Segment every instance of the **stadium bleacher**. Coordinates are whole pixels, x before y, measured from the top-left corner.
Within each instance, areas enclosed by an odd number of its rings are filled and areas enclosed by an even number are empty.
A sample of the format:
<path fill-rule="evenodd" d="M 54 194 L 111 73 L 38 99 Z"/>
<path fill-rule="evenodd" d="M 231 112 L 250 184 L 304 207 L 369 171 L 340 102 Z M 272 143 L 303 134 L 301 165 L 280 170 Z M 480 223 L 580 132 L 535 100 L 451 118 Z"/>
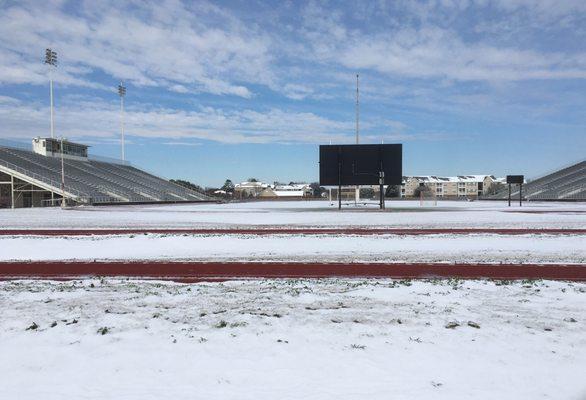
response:
<path fill-rule="evenodd" d="M 559 170 L 529 182 L 523 185 L 523 198 L 537 201 L 542 200 L 575 201 L 581 201 L 586 200 L 586 160 Z M 487 199 L 506 199 L 508 196 L 508 188 L 506 188 Z M 519 197 L 519 188 L 513 184 L 511 193 L 513 197 Z"/>
<path fill-rule="evenodd" d="M 89 158 L 85 160 L 66 159 L 64 161 L 65 188 L 66 198 L 78 204 L 174 202 L 207 201 L 211 200 L 210 196 L 183 187 L 134 167 L 127 163 L 119 163 L 100 161 Z M 5 146 L 0 146 L 0 172 L 18 177 L 21 181 L 27 182 L 45 190 L 57 194 L 61 194 L 61 159 L 57 157 L 47 157 L 28 150 Z"/>

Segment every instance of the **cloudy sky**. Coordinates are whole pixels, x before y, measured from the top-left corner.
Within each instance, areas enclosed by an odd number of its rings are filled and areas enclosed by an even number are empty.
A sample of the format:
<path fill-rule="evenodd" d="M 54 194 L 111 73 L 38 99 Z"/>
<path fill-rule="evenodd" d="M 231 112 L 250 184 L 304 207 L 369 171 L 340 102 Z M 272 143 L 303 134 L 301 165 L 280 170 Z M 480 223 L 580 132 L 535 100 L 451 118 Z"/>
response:
<path fill-rule="evenodd" d="M 56 134 L 91 144 L 93 154 L 119 158 L 119 100 L 115 88 L 121 80 L 126 84 L 127 156 L 135 164 L 170 178 L 188 179 L 204 185 L 220 185 L 226 177 L 238 181 L 253 176 L 267 181 L 317 180 L 317 145 L 330 143 L 349 143 L 354 140 L 356 74 L 360 73 L 361 107 L 361 143 L 404 143 L 404 174 L 490 174 L 523 173 L 531 177 L 586 158 L 586 0 L 476 0 L 320 2 L 246 0 L 221 2 L 189 1 L 0 1 L 0 139 L 28 142 L 32 136 L 49 136 L 49 108 L 48 69 L 42 62 L 47 46 L 58 52 L 59 64 L 55 72 Z"/>

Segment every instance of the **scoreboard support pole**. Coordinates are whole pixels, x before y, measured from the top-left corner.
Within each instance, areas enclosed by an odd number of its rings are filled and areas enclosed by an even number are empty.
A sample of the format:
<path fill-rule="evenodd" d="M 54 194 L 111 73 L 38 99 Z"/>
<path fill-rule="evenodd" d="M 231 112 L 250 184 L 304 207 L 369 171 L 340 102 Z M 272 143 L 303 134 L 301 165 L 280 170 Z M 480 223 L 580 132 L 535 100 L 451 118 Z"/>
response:
<path fill-rule="evenodd" d="M 380 209 L 383 210 L 385 209 L 384 194 L 384 171 L 380 171 L 379 174 L 379 181 L 380 201 Z"/>
<path fill-rule="evenodd" d="M 511 204 L 511 185 L 509 182 L 508 187 L 508 205 L 510 208 Z"/>
<path fill-rule="evenodd" d="M 522 182 L 519 186 L 519 205 L 521 208 L 522 204 L 522 189 L 523 185 Z"/>
<path fill-rule="evenodd" d="M 341 170 L 342 166 L 341 155 L 341 148 L 338 148 L 338 210 L 341 210 L 341 203 L 342 205 L 341 194 L 342 196 L 341 190 L 342 186 L 341 185 Z"/>

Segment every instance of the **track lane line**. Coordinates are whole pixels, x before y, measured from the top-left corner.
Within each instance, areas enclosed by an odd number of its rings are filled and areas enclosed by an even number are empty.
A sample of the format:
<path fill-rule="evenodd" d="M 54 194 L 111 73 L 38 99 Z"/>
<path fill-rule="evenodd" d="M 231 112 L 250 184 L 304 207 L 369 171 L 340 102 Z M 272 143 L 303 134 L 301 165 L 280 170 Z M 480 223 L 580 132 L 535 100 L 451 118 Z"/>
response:
<path fill-rule="evenodd" d="M 542 279 L 586 281 L 586 264 L 495 264 L 485 263 L 463 264 L 435 263 L 347 263 L 283 262 L 178 262 L 156 261 L 102 261 L 98 262 L 66 261 L 44 262 L 0 262 L 0 280 L 27 279 L 79 279 L 97 276 L 142 279 L 153 279 L 187 281 L 240 279 L 315 278 L 390 278 L 405 279 L 448 278 L 477 279 L 487 278 L 498 279 Z"/>

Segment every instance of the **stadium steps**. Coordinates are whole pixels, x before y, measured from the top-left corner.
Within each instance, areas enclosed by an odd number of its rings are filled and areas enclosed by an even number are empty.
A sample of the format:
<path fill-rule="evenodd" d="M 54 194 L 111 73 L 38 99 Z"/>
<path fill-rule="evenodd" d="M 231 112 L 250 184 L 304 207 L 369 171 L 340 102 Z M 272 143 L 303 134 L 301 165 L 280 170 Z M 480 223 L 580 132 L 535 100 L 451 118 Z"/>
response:
<path fill-rule="evenodd" d="M 119 184 L 129 188 L 129 189 L 142 196 L 147 197 L 155 201 L 160 201 L 165 200 L 164 194 L 159 190 L 153 189 L 154 182 L 152 185 L 139 180 L 130 178 L 124 174 L 120 172 L 120 169 L 114 167 L 114 164 L 100 163 L 101 165 L 95 167 L 101 171 L 107 171 L 107 176 L 114 177 L 112 180 Z"/>
<path fill-rule="evenodd" d="M 12 155 L 4 151 L 6 149 L 0 148 L 0 169 L 6 173 L 11 174 L 22 180 L 29 181 L 34 184 L 47 190 L 61 193 L 61 186 L 60 177 L 37 173 L 39 171 L 21 162 Z M 72 187 L 66 187 L 65 191 L 68 197 L 75 198 L 82 203 L 89 197 L 88 193 L 80 191 Z M 14 164 L 11 160 L 19 164 L 19 165 Z"/>
<path fill-rule="evenodd" d="M 206 195 L 180 186 L 131 166 L 89 159 L 81 160 L 65 159 L 65 188 L 67 193 L 74 195 L 76 201 L 95 204 L 118 202 L 135 202 L 154 203 L 164 201 L 174 202 L 189 201 L 208 201 L 212 199 Z M 60 188 L 61 174 L 61 158 L 47 157 L 22 149 L 0 145 L 0 165 L 5 165 L 7 169 L 18 170 L 21 175 L 47 184 L 45 188 L 56 192 L 61 191 L 50 188 Z"/>
<path fill-rule="evenodd" d="M 93 165 L 91 161 L 86 162 L 80 161 L 71 162 L 67 160 L 66 165 L 83 171 L 99 179 L 102 179 L 108 182 L 110 186 L 116 188 L 116 193 L 124 197 L 128 201 L 134 199 L 137 201 L 151 199 L 149 200 L 159 201 L 161 200 L 151 193 L 150 189 L 134 182 L 130 182 L 114 174 L 108 173 L 104 173 L 104 168 L 99 168 Z"/>
<path fill-rule="evenodd" d="M 523 185 L 523 197 L 529 200 L 586 200 L 586 161 L 582 161 L 541 177 Z M 485 197 L 488 199 L 506 199 L 508 196 L 508 188 L 506 187 L 499 192 L 491 196 Z M 514 184 L 511 193 L 512 197 L 519 197 L 519 188 Z"/>
<path fill-rule="evenodd" d="M 190 200 L 194 199 L 199 200 L 205 199 L 206 195 L 195 195 L 185 188 L 168 181 L 160 182 L 161 178 L 155 176 L 130 166 L 112 166 L 118 168 L 120 172 L 133 179 L 150 182 L 153 184 L 158 184 L 165 196 L 169 195 L 182 200 Z"/>
<path fill-rule="evenodd" d="M 90 198 L 95 197 L 100 197 L 114 193 L 117 200 L 123 199 L 128 202 L 128 197 L 116 188 L 103 183 L 96 179 L 91 175 L 81 169 L 77 168 L 67 159 L 65 171 L 65 188 L 71 186 L 88 194 Z M 28 153 L 24 151 L 8 150 L 15 156 L 21 160 L 35 166 L 39 172 L 44 170 L 51 172 L 60 179 L 61 173 L 61 160 L 57 158 L 53 158 L 41 156 L 34 153 Z M 45 160 L 37 157 L 47 158 Z M 76 171 L 71 171 L 73 167 Z"/>

